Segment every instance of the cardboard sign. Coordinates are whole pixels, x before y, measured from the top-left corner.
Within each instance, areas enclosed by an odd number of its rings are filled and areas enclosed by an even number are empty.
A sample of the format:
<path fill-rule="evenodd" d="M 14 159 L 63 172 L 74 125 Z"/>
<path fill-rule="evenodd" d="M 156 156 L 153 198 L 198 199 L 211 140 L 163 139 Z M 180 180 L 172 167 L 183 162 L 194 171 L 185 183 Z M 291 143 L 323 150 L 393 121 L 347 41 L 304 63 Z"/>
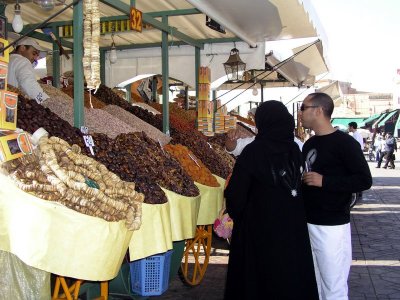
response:
<path fill-rule="evenodd" d="M 17 111 L 18 95 L 12 92 L 6 91 L 0 91 L 0 129 L 16 130 L 17 115 Z"/>
<path fill-rule="evenodd" d="M 3 162 L 11 160 L 16 159 L 24 155 L 31 154 L 33 150 L 32 144 L 28 133 L 24 132 L 20 133 L 16 133 L 12 131 L 0 131 L 0 162 Z"/>
<path fill-rule="evenodd" d="M 8 63 L 9 61 L 9 49 L 8 49 L 4 51 L 0 51 L 0 61 Z M 2 38 L 0 38 L 0 49 L 4 49 L 7 45 L 8 47 L 8 41 Z"/>
<path fill-rule="evenodd" d="M 12 92 L 6 91 L 0 91 L 0 129 L 16 130 L 17 116 L 17 111 L 18 95 Z"/>
<path fill-rule="evenodd" d="M 7 88 L 7 81 L 8 67 L 8 63 L 2 62 L 0 60 L 0 90 L 6 90 Z"/>

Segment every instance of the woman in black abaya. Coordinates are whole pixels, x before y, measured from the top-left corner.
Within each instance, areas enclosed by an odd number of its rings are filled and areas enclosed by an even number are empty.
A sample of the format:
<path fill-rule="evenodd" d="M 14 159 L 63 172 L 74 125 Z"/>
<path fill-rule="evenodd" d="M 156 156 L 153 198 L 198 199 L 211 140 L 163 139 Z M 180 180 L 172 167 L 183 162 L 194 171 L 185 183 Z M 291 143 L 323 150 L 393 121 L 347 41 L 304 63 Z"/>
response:
<path fill-rule="evenodd" d="M 225 299 L 318 300 L 318 294 L 313 265 L 312 255 L 306 222 L 304 205 L 300 189 L 302 168 L 300 151 L 294 140 L 294 120 L 281 102 L 272 100 L 261 104 L 256 111 L 255 121 L 258 133 L 254 141 L 245 148 L 237 160 L 229 184 L 225 191 L 227 210 L 234 223 L 230 251 Z"/>

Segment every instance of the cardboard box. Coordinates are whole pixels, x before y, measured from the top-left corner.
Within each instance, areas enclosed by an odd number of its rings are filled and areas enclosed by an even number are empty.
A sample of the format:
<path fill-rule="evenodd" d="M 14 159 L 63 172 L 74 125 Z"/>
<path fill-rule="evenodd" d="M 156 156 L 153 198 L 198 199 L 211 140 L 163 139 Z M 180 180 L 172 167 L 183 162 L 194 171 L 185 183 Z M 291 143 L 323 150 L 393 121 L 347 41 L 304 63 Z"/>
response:
<path fill-rule="evenodd" d="M 6 90 L 7 88 L 7 81 L 8 67 L 8 63 L 2 62 L 0 60 L 0 90 Z"/>
<path fill-rule="evenodd" d="M 3 162 L 11 160 L 16 159 L 25 155 L 32 153 L 33 149 L 29 134 L 25 132 L 19 133 L 12 131 L 0 131 L 0 162 Z"/>
<path fill-rule="evenodd" d="M 17 111 L 18 95 L 12 92 L 6 91 L 0 91 L 0 129 L 16 130 L 17 115 Z"/>
<path fill-rule="evenodd" d="M 205 136 L 209 136 L 210 137 L 214 136 L 214 132 L 210 131 L 204 131 L 206 132 L 202 132 Z"/>
<path fill-rule="evenodd" d="M 202 83 L 204 84 L 199 84 L 199 101 L 210 101 L 210 84 L 206 84 Z"/>
<path fill-rule="evenodd" d="M 204 84 L 202 83 L 206 83 L 209 84 L 211 81 L 211 69 L 207 67 L 200 67 L 199 74 L 199 83 Z"/>
<path fill-rule="evenodd" d="M 0 53 L 0 61 L 7 63 L 9 62 L 9 49 L 8 49 L 3 52 Z M 8 46 L 8 44 L 9 44 L 7 40 L 0 38 L 0 49 L 1 49 Z"/>

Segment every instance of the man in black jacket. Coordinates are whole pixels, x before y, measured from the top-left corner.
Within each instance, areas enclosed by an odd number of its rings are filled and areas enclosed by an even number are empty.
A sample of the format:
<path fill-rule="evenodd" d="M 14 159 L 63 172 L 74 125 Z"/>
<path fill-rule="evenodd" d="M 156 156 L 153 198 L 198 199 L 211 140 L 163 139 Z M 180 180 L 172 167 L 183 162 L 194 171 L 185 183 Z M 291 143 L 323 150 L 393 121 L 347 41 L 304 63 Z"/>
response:
<path fill-rule="evenodd" d="M 352 259 L 350 223 L 350 203 L 352 193 L 360 192 L 371 187 L 372 181 L 370 170 L 357 141 L 347 134 L 333 128 L 330 121 L 334 106 L 332 99 L 325 93 L 314 93 L 307 96 L 303 102 L 300 113 L 303 126 L 314 130 L 315 135 L 305 143 L 303 149 L 306 171 L 303 176 L 303 193 L 306 209 L 308 226 L 314 258 L 314 264 L 320 296 L 320 300 L 348 300 L 348 288 L 347 281 Z"/>

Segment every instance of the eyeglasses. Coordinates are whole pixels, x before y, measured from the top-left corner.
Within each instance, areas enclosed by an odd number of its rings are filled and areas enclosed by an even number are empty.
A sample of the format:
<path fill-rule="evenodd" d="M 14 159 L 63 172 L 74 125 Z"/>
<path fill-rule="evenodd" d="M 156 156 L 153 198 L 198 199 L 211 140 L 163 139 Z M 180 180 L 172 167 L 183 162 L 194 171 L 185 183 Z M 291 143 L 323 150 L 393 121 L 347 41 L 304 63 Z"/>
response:
<path fill-rule="evenodd" d="M 307 106 L 303 104 L 302 104 L 300 108 L 301 111 L 303 111 L 307 109 L 308 108 L 316 108 L 320 106 L 315 105 L 311 105 Z"/>

